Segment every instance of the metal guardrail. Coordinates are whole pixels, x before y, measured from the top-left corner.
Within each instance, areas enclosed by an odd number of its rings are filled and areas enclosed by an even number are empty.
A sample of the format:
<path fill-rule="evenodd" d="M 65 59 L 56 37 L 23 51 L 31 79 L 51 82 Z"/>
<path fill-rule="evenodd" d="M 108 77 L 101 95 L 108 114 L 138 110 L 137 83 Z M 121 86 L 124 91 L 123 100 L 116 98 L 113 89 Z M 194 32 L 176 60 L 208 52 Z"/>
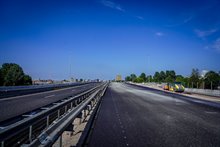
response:
<path fill-rule="evenodd" d="M 75 118 L 85 109 L 88 109 L 87 105 L 93 106 L 97 99 L 102 96 L 104 91 L 108 84 L 109 83 L 104 83 L 78 95 L 65 100 L 60 103 L 54 103 L 53 107 L 47 108 L 42 108 L 45 110 L 33 116 L 27 118 L 0 130 L 0 139 L 1 147 L 14 146 L 19 146 L 23 145 L 28 146 L 49 146 L 54 143 L 59 136 L 71 122 Z"/>
<path fill-rule="evenodd" d="M 204 89 L 190 88 L 185 88 L 185 92 L 188 93 L 192 93 L 205 95 L 210 96 L 220 97 L 220 90 L 216 90 Z"/>
<path fill-rule="evenodd" d="M 95 82 L 87 82 L 83 83 L 74 83 L 58 84 L 41 85 L 22 86 L 16 86 L 0 87 L 0 98 L 5 98 L 14 96 L 18 96 L 26 94 L 30 94 L 40 92 L 48 91 L 57 89 L 70 87 L 75 86 L 79 86 L 88 84 L 97 83 Z"/>
<path fill-rule="evenodd" d="M 89 82 L 80 83 L 82 82 L 76 82 L 78 83 L 73 83 L 57 84 L 51 84 L 41 85 L 37 85 L 21 86 L 0 86 L 0 91 L 12 91 L 23 90 L 36 89 L 43 88 L 47 88 L 62 87 L 71 86 L 75 86 L 88 83 L 91 83 Z"/>

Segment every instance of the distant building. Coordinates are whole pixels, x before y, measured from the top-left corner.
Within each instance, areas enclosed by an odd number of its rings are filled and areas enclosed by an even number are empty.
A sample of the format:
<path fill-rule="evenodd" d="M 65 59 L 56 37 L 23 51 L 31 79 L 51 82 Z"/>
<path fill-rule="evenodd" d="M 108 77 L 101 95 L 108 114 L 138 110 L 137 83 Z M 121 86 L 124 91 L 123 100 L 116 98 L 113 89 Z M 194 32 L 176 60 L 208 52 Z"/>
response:
<path fill-rule="evenodd" d="M 72 83 L 77 82 L 75 78 L 71 78 L 70 81 L 70 82 L 74 82 Z"/>
<path fill-rule="evenodd" d="M 99 82 L 101 80 L 97 79 L 93 79 L 95 80 L 89 80 L 92 82 Z"/>
<path fill-rule="evenodd" d="M 40 79 L 38 80 L 33 80 L 33 84 L 35 85 L 39 85 L 52 84 L 54 83 L 54 81 L 50 79 L 46 80 L 42 80 Z"/>
<path fill-rule="evenodd" d="M 60 82 L 63 84 L 71 82 L 65 79 Z"/>
<path fill-rule="evenodd" d="M 122 81 L 122 79 L 121 75 L 117 75 L 115 81 L 118 82 Z"/>

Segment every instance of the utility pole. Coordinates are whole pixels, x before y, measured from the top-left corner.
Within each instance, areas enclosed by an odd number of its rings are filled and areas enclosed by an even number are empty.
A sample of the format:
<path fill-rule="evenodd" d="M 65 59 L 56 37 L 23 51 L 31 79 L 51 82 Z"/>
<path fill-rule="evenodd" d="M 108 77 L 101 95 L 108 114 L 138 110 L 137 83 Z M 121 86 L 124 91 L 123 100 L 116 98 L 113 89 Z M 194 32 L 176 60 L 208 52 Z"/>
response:
<path fill-rule="evenodd" d="M 70 54 L 69 63 L 69 79 L 71 79 L 72 75 L 72 67 L 71 60 L 71 56 Z"/>
<path fill-rule="evenodd" d="M 149 69 L 149 56 L 147 54 L 147 66 L 146 75 L 147 77 L 147 72 Z M 146 80 L 149 82 L 151 81 Z M 149 80 L 150 80 L 150 79 L 149 78 Z"/>

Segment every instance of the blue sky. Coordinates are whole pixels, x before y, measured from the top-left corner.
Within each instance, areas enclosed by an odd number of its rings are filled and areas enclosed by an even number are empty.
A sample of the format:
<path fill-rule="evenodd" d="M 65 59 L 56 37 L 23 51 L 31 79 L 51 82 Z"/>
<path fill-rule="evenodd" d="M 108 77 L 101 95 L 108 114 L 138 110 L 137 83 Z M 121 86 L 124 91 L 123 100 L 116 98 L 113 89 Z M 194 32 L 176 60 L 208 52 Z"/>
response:
<path fill-rule="evenodd" d="M 216 0 L 186 0 L 182 1 L 166 0 L 152 0 L 147 1 L 143 0 L 81 0 L 55 1 L 45 1 L 41 0 L 33 1 L 28 0 L 12 1 L 0 1 L 0 64 L 7 62 L 17 63 L 23 67 L 24 71 L 35 79 L 57 79 L 55 80 L 67 79 L 71 76 L 76 78 L 95 79 L 93 78 L 108 79 L 113 79 L 116 74 L 121 74 L 123 77 L 132 73 L 139 75 L 142 71 L 148 75 L 161 70 L 175 70 L 177 74 L 181 74 L 187 76 L 191 73 L 192 68 L 197 68 L 201 70 L 211 70 L 220 71 L 220 1 Z"/>

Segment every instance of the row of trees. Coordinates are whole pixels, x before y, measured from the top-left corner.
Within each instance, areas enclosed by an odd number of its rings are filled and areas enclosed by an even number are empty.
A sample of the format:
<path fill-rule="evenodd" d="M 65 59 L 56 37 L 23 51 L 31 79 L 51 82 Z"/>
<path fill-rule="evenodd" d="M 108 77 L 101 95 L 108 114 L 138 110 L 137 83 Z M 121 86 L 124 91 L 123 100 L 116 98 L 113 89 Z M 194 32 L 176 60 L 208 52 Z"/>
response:
<path fill-rule="evenodd" d="M 189 77 L 185 77 L 181 75 L 176 75 L 175 71 L 173 70 L 169 70 L 157 72 L 155 72 L 154 76 L 148 75 L 150 76 L 146 76 L 146 74 L 142 72 L 140 76 L 136 76 L 135 74 L 131 74 L 131 75 L 126 77 L 125 80 L 126 81 L 130 81 L 138 83 L 147 82 L 160 82 L 158 83 L 167 82 L 169 83 L 174 82 L 181 82 L 185 87 L 196 88 L 200 88 L 215 89 L 219 86 L 220 82 L 220 73 L 215 73 L 217 72 L 211 71 L 207 72 L 204 76 L 200 76 L 199 71 L 198 69 L 192 69 L 191 75 Z"/>
<path fill-rule="evenodd" d="M 18 64 L 12 63 L 4 63 L 0 68 L 0 86 L 10 86 L 27 85 L 31 85 L 32 83 L 32 78 L 28 75 L 25 74 L 23 70 Z"/>
<path fill-rule="evenodd" d="M 125 80 L 126 81 L 130 81 L 139 83 L 144 82 L 174 82 L 178 76 L 179 79 L 180 75 L 177 75 L 177 77 L 175 71 L 171 70 L 167 70 L 166 72 L 163 71 L 159 72 L 155 72 L 154 76 L 148 75 L 150 76 L 146 76 L 146 74 L 145 73 L 141 73 L 141 75 L 139 76 L 134 75 L 136 74 L 131 74 L 131 75 L 126 77 Z"/>

